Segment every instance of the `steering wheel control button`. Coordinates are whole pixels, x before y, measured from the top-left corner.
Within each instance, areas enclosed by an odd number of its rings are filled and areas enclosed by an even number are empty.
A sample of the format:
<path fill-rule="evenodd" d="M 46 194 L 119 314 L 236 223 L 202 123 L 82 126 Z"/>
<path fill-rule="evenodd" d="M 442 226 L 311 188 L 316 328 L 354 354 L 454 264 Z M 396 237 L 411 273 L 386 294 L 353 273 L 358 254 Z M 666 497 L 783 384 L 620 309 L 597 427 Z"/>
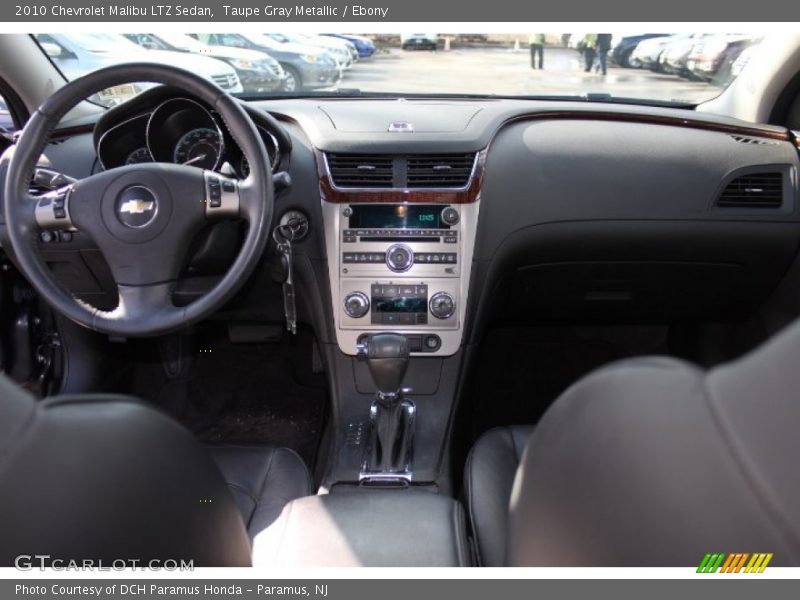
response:
<path fill-rule="evenodd" d="M 139 185 L 134 185 L 126 188 L 120 194 L 117 199 L 115 210 L 118 219 L 123 225 L 135 229 L 140 229 L 149 225 L 155 219 L 158 212 L 158 202 L 156 196 L 149 188 Z"/>
<path fill-rule="evenodd" d="M 364 317 L 369 312 L 370 302 L 366 295 L 361 292 L 354 292 L 347 295 L 344 302 L 344 310 L 348 316 L 355 319 Z"/>
<path fill-rule="evenodd" d="M 65 219 L 67 215 L 66 214 L 66 208 L 65 204 L 66 200 L 66 194 L 60 194 L 55 196 L 52 204 L 54 217 L 57 219 Z"/>
<path fill-rule="evenodd" d="M 218 176 L 212 172 L 206 171 L 204 175 L 206 188 L 206 212 L 207 216 L 218 215 L 222 216 L 235 217 L 239 215 L 239 201 L 238 188 L 235 180 Z"/>
<path fill-rule="evenodd" d="M 433 316 L 439 319 L 448 319 L 455 313 L 455 301 L 451 295 L 445 292 L 438 292 L 431 297 L 429 304 L 430 311 Z"/>
<path fill-rule="evenodd" d="M 448 206 L 442 210 L 440 217 L 442 222 L 449 226 L 457 225 L 460 219 L 460 215 L 457 209 Z"/>
<path fill-rule="evenodd" d="M 222 188 L 219 179 L 215 177 L 209 177 L 208 182 L 208 196 L 210 201 L 209 205 L 213 208 L 217 208 L 221 207 L 222 199 Z"/>
<path fill-rule="evenodd" d="M 393 272 L 403 272 L 410 269 L 414 262 L 414 255 L 411 249 L 403 245 L 394 245 L 389 248 L 386 254 L 386 264 Z"/>
<path fill-rule="evenodd" d="M 58 191 L 50 192 L 38 198 L 35 210 L 35 218 L 37 223 L 40 227 L 53 229 L 57 228 L 62 229 L 68 229 L 72 227 L 68 209 L 68 197 L 71 191 L 71 187 L 69 187 Z"/>

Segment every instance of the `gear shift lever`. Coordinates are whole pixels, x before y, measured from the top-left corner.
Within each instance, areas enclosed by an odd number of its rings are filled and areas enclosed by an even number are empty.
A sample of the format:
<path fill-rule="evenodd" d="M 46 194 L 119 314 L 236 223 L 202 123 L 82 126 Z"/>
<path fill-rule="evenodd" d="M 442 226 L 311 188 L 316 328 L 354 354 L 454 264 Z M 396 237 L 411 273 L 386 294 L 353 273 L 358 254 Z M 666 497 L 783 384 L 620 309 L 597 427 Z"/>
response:
<path fill-rule="evenodd" d="M 365 358 L 372 377 L 377 389 L 379 399 L 391 399 L 399 396 L 408 365 L 409 359 L 408 341 L 404 336 L 392 333 L 382 333 L 368 336 L 363 344 L 359 345 L 359 354 Z"/>
<path fill-rule="evenodd" d="M 411 479 L 410 468 L 415 408 L 413 401 L 403 398 L 402 386 L 409 362 L 408 340 L 402 335 L 391 333 L 370 334 L 358 348 L 359 356 L 365 359 L 377 389 L 377 394 L 370 411 L 372 429 L 365 459 L 362 466 L 361 479 L 373 479 L 382 477 Z"/>

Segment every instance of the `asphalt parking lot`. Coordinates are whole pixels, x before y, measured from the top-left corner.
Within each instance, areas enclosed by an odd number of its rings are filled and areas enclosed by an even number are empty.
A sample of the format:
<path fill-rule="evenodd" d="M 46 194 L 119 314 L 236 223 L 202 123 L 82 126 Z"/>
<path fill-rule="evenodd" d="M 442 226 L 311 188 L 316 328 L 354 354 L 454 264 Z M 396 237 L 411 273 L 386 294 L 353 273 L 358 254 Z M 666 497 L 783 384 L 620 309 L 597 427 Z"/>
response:
<path fill-rule="evenodd" d="M 444 51 L 401 50 L 393 48 L 377 53 L 371 58 L 361 60 L 345 73 L 339 88 L 355 88 L 368 92 L 493 94 L 504 95 L 569 95 L 591 93 L 607 93 L 617 96 L 698 102 L 712 98 L 720 93 L 720 88 L 702 82 L 688 81 L 677 76 L 655 73 L 645 70 L 610 67 L 606 76 L 594 72 L 584 73 L 582 58 L 576 50 L 556 47 L 546 47 L 544 57 L 544 70 L 531 70 L 528 48 L 524 45 L 516 52 L 512 47 L 500 48 L 463 48 Z"/>

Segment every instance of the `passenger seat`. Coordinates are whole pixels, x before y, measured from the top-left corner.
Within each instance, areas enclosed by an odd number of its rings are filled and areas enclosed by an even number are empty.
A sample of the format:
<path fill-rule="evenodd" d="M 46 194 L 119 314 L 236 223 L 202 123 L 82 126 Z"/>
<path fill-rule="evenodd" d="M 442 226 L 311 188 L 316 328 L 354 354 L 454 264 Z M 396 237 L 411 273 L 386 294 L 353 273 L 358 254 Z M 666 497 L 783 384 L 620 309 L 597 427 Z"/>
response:
<path fill-rule="evenodd" d="M 478 566 L 496 567 L 504 566 L 506 534 L 508 528 L 509 504 L 515 477 L 526 444 L 534 427 L 527 425 L 495 428 L 482 435 L 475 444 L 469 456 L 465 471 L 465 493 L 469 514 L 470 526 L 476 541 Z"/>
<path fill-rule="evenodd" d="M 534 428 L 507 428 L 490 431 L 477 442 L 466 464 L 465 481 L 470 518 L 482 565 L 529 566 L 696 567 L 708 552 L 772 553 L 774 566 L 800 566 L 800 470 L 796 467 L 800 449 L 800 398 L 797 391 L 800 321 L 738 361 L 706 371 L 683 361 L 665 357 L 645 357 L 626 360 L 601 368 L 574 384 L 553 405 Z"/>

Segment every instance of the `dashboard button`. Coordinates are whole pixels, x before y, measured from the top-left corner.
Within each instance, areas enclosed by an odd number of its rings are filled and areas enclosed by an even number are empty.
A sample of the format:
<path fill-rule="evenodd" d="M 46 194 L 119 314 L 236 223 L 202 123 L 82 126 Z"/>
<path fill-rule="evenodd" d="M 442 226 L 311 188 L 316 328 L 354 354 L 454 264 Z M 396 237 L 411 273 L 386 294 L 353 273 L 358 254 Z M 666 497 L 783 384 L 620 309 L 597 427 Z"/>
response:
<path fill-rule="evenodd" d="M 457 209 L 453 207 L 449 206 L 442 210 L 440 217 L 442 222 L 450 226 L 456 225 L 460 219 L 460 215 Z"/>
<path fill-rule="evenodd" d="M 430 311 L 433 316 L 439 319 L 446 319 L 451 317 L 455 311 L 455 300 L 451 295 L 445 292 L 438 292 L 432 296 L 429 305 Z"/>
<path fill-rule="evenodd" d="M 394 245 L 387 250 L 386 257 L 387 266 L 392 270 L 396 272 L 402 272 L 410 269 L 414 261 L 414 256 L 412 251 L 407 246 L 401 245 Z"/>
<path fill-rule="evenodd" d="M 366 295 L 360 292 L 352 292 L 346 297 L 344 303 L 344 309 L 347 315 L 353 318 L 360 318 L 366 315 L 370 307 L 370 302 Z"/>
<path fill-rule="evenodd" d="M 438 336 L 434 335 L 429 335 L 424 338 L 424 345 L 426 350 L 431 352 L 435 351 L 439 349 L 441 345 L 441 340 Z"/>

